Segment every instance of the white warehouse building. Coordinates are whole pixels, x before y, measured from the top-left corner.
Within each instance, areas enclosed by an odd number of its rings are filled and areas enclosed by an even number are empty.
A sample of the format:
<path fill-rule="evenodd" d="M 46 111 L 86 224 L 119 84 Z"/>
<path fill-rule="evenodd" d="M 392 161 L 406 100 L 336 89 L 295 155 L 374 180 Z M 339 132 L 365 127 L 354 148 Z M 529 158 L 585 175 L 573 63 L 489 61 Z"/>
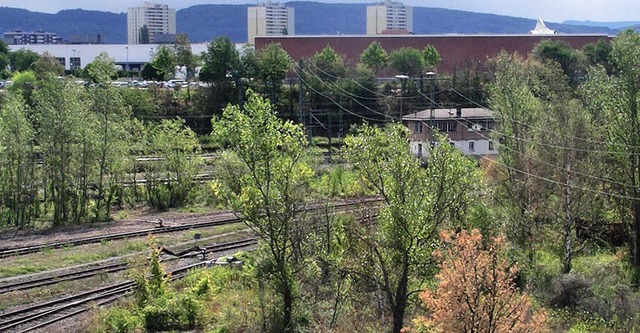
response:
<path fill-rule="evenodd" d="M 160 46 L 172 47 L 172 44 L 65 44 L 44 44 L 40 45 L 9 45 L 9 49 L 12 51 L 23 49 L 27 49 L 40 54 L 47 52 L 60 61 L 64 66 L 66 70 L 71 70 L 84 68 L 87 64 L 91 62 L 102 52 L 106 52 L 114 59 L 116 64 L 122 66 L 122 68 L 135 71 L 141 69 L 144 64 L 150 61 L 157 50 Z M 208 43 L 195 43 L 191 45 L 193 54 L 200 54 L 207 50 Z M 236 44 L 236 49 L 240 50 L 245 44 Z"/>

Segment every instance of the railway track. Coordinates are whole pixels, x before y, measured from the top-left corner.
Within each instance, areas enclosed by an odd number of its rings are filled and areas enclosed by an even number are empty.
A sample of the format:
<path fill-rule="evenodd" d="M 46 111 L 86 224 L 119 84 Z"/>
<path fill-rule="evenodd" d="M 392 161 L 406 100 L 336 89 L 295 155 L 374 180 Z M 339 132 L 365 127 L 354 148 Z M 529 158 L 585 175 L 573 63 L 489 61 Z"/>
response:
<path fill-rule="evenodd" d="M 107 274 L 126 270 L 130 265 L 126 262 L 120 262 L 118 263 L 110 263 L 103 265 L 88 267 L 77 270 L 25 280 L 21 280 L 14 282 L 0 283 L 0 294 L 11 292 L 31 289 L 55 284 L 67 281 L 71 281 L 89 278 L 101 274 Z M 227 245 L 230 243 L 215 244 L 204 246 L 205 253 L 209 253 Z M 171 257 L 161 261 L 165 262 L 192 257 L 201 254 L 196 251 L 190 254 L 178 257 Z M 245 241 L 246 245 L 251 245 L 255 243 L 256 238 L 250 238 Z M 239 241 L 238 245 L 243 245 L 243 241 Z"/>
<path fill-rule="evenodd" d="M 135 282 L 131 280 L 122 282 L 80 293 L 54 300 L 34 304 L 27 307 L 0 314 L 0 332 L 28 332 L 74 316 L 87 311 L 96 306 L 100 306 L 114 301 L 130 293 L 135 288 Z M 252 247 L 258 242 L 255 237 L 216 245 L 206 249 L 206 253 L 215 253 Z M 192 269 L 206 266 L 207 262 L 202 261 L 167 272 L 172 280 L 184 277 Z"/>
<path fill-rule="evenodd" d="M 0 248 L 0 258 L 23 255 L 39 252 L 46 249 L 57 249 L 65 247 L 76 246 L 97 243 L 113 240 L 119 240 L 129 238 L 143 237 L 152 234 L 161 234 L 188 230 L 193 229 L 205 228 L 241 222 L 243 218 L 233 217 L 214 217 L 200 222 L 151 228 L 129 232 L 116 233 L 65 241 L 46 243 L 22 247 L 4 248 Z M 341 203 L 331 205 L 327 208 L 338 209 L 346 209 L 350 207 L 366 204 L 380 202 L 380 199 L 366 199 L 353 202 Z M 320 205 L 314 205 L 303 210 L 306 211 L 312 211 L 326 208 L 326 206 Z"/>

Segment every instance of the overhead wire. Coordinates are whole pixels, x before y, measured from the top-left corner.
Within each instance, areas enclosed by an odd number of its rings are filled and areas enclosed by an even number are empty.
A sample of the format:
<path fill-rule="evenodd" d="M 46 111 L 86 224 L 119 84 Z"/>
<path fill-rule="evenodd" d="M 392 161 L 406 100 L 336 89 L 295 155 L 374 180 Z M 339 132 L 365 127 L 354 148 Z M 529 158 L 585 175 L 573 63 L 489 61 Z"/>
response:
<path fill-rule="evenodd" d="M 389 117 L 393 117 L 392 115 L 388 115 L 384 113 L 375 110 L 361 103 L 358 99 L 360 97 L 352 97 L 358 95 L 353 95 L 351 96 L 347 96 L 346 97 L 351 99 L 364 108 L 372 113 L 380 115 L 386 118 Z M 316 72 L 312 72 L 315 78 L 319 79 L 323 84 L 324 85 L 326 85 L 326 82 L 319 77 Z M 298 66 L 297 66 L 303 73 L 308 74 L 308 72 L 304 69 Z M 334 83 L 331 83 L 335 86 L 344 91 L 343 89 Z M 376 99 L 376 101 L 380 101 L 380 99 Z M 339 95 L 341 96 L 345 96 L 344 94 Z"/>
<path fill-rule="evenodd" d="M 578 171 L 572 170 L 569 172 L 571 173 L 611 184 L 616 184 L 628 188 L 634 188 L 631 185 L 613 180 L 596 176 Z M 558 170 L 567 171 L 559 166 L 552 163 L 547 162 L 540 159 L 533 159 L 534 161 L 542 163 L 556 168 Z M 458 118 L 452 118 L 447 118 L 448 121 L 453 120 L 458 124 L 466 127 L 467 124 L 463 122 Z M 516 170 L 522 173 L 527 173 L 532 176 L 536 178 L 545 179 L 549 179 L 544 177 L 540 176 L 521 170 Z M 502 144 L 501 147 L 514 152 L 521 155 L 524 155 L 524 153 L 518 151 L 510 148 Z M 600 194 L 607 193 L 612 196 L 619 196 L 621 195 L 596 190 L 592 190 Z M 485 139 L 490 140 L 494 139 L 489 137 L 481 133 L 476 132 L 476 134 Z M 515 170 L 515 168 L 511 167 L 499 162 L 493 161 L 499 164 L 508 168 Z M 434 101 L 433 101 L 435 105 L 440 108 L 444 108 L 442 105 Z M 556 184 L 561 185 L 567 185 L 555 180 L 551 180 Z M 429 126 L 425 121 L 421 121 L 422 124 Z M 575 187 L 583 190 L 589 190 L 585 188 L 581 188 Z M 632 198 L 625 196 L 625 199 Z"/>
<path fill-rule="evenodd" d="M 303 78 L 300 72 L 295 68 L 294 67 L 294 72 L 296 73 L 303 84 L 304 84 L 310 89 L 317 94 L 326 98 L 341 109 L 342 110 L 356 117 L 366 120 L 374 122 L 379 122 L 385 120 L 377 119 L 361 115 L 358 114 L 349 110 L 340 104 L 335 101 L 334 99 L 329 96 L 318 91 L 306 82 Z"/>
<path fill-rule="evenodd" d="M 540 131 L 548 133 L 555 135 L 559 135 L 567 138 L 580 140 L 586 142 L 597 144 L 606 145 L 611 145 L 611 143 L 585 138 L 578 137 L 562 133 L 559 133 L 542 128 L 538 127 L 532 127 L 531 124 L 527 124 L 516 120 L 511 120 L 518 124 L 528 126 Z M 450 90 L 474 105 L 484 109 L 489 110 L 487 107 L 469 98 L 463 94 L 456 90 L 452 88 Z M 618 146 L 628 148 L 640 149 L 640 146 L 634 145 L 618 144 L 614 144 L 614 146 Z"/>

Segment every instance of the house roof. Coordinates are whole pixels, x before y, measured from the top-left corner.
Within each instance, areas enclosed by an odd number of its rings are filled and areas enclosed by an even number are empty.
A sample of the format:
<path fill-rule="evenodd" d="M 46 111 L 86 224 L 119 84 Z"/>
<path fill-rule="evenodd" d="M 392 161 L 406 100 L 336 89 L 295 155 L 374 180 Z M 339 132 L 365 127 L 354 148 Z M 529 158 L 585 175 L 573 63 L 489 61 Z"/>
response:
<path fill-rule="evenodd" d="M 493 113 L 491 110 L 483 108 L 461 108 L 461 117 L 457 117 L 457 109 L 453 108 L 451 109 L 434 109 L 434 119 L 442 120 L 451 118 L 452 119 L 482 119 L 493 118 Z M 431 119 L 431 109 L 421 111 L 406 115 L 402 119 L 407 121 L 414 120 L 427 120 Z"/>

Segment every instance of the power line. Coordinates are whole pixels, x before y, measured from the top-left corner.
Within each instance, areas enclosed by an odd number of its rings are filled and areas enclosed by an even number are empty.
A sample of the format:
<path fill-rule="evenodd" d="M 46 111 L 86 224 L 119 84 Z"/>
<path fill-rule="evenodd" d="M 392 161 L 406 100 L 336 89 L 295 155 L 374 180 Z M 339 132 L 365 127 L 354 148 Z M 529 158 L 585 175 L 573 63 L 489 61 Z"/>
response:
<path fill-rule="evenodd" d="M 569 172 L 577 175 L 581 175 L 592 179 L 602 181 L 607 183 L 620 185 L 629 188 L 634 188 L 630 185 L 625 183 L 618 182 L 614 180 L 603 178 L 589 174 L 573 170 Z M 538 159 L 532 158 L 532 160 L 555 167 L 558 170 L 566 171 L 564 169 L 554 164 Z M 452 120 L 461 125 L 466 126 L 466 124 L 461 121 L 457 118 L 449 118 L 446 120 Z M 524 156 L 524 153 L 517 151 L 512 149 L 507 146 L 501 146 L 502 148 L 506 148 L 519 154 Z M 488 140 L 492 140 L 492 138 L 486 136 L 480 133 L 475 132 L 481 137 Z M 607 193 L 611 196 L 619 196 L 619 195 L 602 191 L 598 191 L 597 193 Z M 511 169 L 516 169 L 499 162 L 495 161 L 495 162 L 504 166 Z M 564 186 L 568 185 L 557 181 L 552 180 L 555 184 L 559 184 Z M 547 179 L 541 176 L 534 175 L 529 173 L 531 176 L 535 176 L 536 178 Z M 438 102 L 433 101 L 436 106 L 441 107 L 443 106 L 437 103 Z M 528 173 L 528 172 L 521 170 L 516 170 L 522 173 Z M 581 187 L 575 187 L 575 188 L 585 190 L 589 190 Z M 421 121 L 422 124 L 429 126 L 425 121 Z M 622 196 L 627 199 L 631 197 Z M 591 191 L 597 191 L 596 189 Z"/>
<path fill-rule="evenodd" d="M 555 135 L 558 135 L 573 139 L 581 140 L 586 142 L 603 145 L 613 145 L 610 143 L 604 142 L 596 140 L 585 138 L 578 137 L 566 134 L 550 131 L 543 128 L 538 127 L 534 127 L 529 124 L 515 120 L 512 121 L 521 125 L 528 126 L 537 130 Z M 489 110 L 489 109 L 477 102 L 469 98 L 463 94 L 454 89 L 450 89 L 452 91 L 472 104 L 484 109 Z M 612 144 L 615 146 L 619 146 L 623 147 L 628 148 L 640 149 L 640 146 L 635 145 L 617 144 Z"/>

